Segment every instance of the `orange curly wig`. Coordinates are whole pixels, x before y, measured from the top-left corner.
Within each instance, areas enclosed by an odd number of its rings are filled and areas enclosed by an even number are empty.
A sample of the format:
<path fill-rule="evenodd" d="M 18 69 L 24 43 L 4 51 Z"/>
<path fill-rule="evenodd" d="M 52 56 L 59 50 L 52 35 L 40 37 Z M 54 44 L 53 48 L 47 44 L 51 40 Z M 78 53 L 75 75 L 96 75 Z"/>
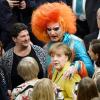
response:
<path fill-rule="evenodd" d="M 68 6 L 64 3 L 60 2 L 61 3 L 55 2 L 53 3 L 46 3 L 37 8 L 35 11 L 33 11 L 31 22 L 32 31 L 35 36 L 41 41 L 46 43 L 50 41 L 50 39 L 47 33 L 46 28 L 48 24 L 48 23 L 53 22 L 58 22 L 62 28 L 64 32 L 68 32 L 68 33 L 72 34 L 76 32 L 76 18 L 70 7 Z"/>

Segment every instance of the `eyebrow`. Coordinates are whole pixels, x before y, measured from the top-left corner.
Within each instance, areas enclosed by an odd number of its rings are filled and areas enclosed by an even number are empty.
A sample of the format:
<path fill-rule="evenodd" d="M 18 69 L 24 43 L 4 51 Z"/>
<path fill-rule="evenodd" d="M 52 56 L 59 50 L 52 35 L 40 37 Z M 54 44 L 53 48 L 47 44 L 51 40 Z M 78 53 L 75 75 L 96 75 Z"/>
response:
<path fill-rule="evenodd" d="M 47 27 L 47 30 L 51 31 L 52 30 L 57 30 L 61 27 L 58 26 L 56 26 L 52 28 L 51 27 Z"/>

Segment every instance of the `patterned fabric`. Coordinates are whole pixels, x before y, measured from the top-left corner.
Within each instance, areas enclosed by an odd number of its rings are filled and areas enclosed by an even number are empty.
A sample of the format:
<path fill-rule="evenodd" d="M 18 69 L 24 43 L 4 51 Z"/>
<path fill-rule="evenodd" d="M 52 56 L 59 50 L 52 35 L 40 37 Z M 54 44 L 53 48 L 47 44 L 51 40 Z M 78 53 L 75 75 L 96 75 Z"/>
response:
<path fill-rule="evenodd" d="M 8 50 L 3 56 L 0 60 L 0 66 L 3 66 L 5 69 L 8 75 L 7 74 L 8 78 L 9 83 L 8 83 L 10 87 L 8 88 L 11 88 L 11 73 L 13 61 L 13 48 L 12 48 Z M 32 45 L 32 48 L 35 52 L 38 58 L 39 59 L 44 71 L 44 74 L 46 72 L 45 68 L 46 70 L 46 54 L 44 50 L 40 47 L 36 45 Z"/>
<path fill-rule="evenodd" d="M 0 67 L 0 100 L 9 100 L 9 98 L 7 94 L 7 85 L 5 76 L 3 71 Z"/>
<path fill-rule="evenodd" d="M 76 67 L 78 70 L 79 75 L 83 78 L 84 77 L 88 76 L 88 74 L 85 64 L 81 61 L 77 61 L 73 62 L 70 66 L 72 67 Z"/>
<path fill-rule="evenodd" d="M 32 100 L 31 96 L 32 98 L 32 92 L 35 84 L 37 83 L 38 79 L 36 80 L 32 80 L 24 83 L 13 89 L 12 94 L 13 99 L 16 100 Z"/>
<path fill-rule="evenodd" d="M 89 76 L 92 77 L 92 76 L 94 72 L 94 68 L 92 63 L 86 51 L 86 50 L 83 40 L 82 40 L 76 36 L 75 35 L 71 35 L 67 33 L 66 33 L 63 40 L 63 43 L 68 45 L 68 47 L 69 47 L 74 51 L 75 55 L 74 61 L 79 61 L 77 60 L 83 61 L 83 62 L 85 65 Z M 80 67 L 79 69 L 81 69 Z"/>

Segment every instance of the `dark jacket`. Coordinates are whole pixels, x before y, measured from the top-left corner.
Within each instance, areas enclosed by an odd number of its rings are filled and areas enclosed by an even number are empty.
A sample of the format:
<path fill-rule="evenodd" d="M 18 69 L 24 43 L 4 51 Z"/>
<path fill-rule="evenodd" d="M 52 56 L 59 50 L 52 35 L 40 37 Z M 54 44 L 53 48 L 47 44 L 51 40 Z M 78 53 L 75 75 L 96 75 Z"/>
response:
<path fill-rule="evenodd" d="M 5 76 L 6 72 L 5 74 L 4 71 L 0 66 L 0 100 L 9 100 L 9 99 L 7 91 L 8 90 L 7 87 L 7 83 L 6 74 Z"/>
<path fill-rule="evenodd" d="M 85 8 L 87 21 L 90 31 L 90 33 L 92 33 L 98 30 L 96 18 L 97 9 L 100 7 L 100 0 L 86 0 L 86 4 Z M 67 4 L 70 6 L 72 6 L 72 1 L 74 0 L 66 0 Z"/>
<path fill-rule="evenodd" d="M 4 50 L 7 46 L 9 42 L 10 44 L 11 39 L 10 34 L 10 30 L 12 26 L 15 21 L 14 17 L 13 16 L 11 8 L 9 6 L 8 2 L 5 0 L 0 0 L 0 10 L 1 8 L 0 13 L 0 39 L 4 45 Z"/>

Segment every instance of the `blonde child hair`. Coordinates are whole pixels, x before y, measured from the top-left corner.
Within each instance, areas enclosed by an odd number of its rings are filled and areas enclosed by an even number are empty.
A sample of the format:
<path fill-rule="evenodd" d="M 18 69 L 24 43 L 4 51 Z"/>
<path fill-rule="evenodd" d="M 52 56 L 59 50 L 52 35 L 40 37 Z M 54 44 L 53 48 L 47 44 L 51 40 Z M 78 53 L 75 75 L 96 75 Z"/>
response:
<path fill-rule="evenodd" d="M 47 78 L 44 78 L 42 79 L 36 83 L 33 89 L 32 98 L 32 100 L 54 100 L 54 93 L 53 84 L 51 80 Z"/>

